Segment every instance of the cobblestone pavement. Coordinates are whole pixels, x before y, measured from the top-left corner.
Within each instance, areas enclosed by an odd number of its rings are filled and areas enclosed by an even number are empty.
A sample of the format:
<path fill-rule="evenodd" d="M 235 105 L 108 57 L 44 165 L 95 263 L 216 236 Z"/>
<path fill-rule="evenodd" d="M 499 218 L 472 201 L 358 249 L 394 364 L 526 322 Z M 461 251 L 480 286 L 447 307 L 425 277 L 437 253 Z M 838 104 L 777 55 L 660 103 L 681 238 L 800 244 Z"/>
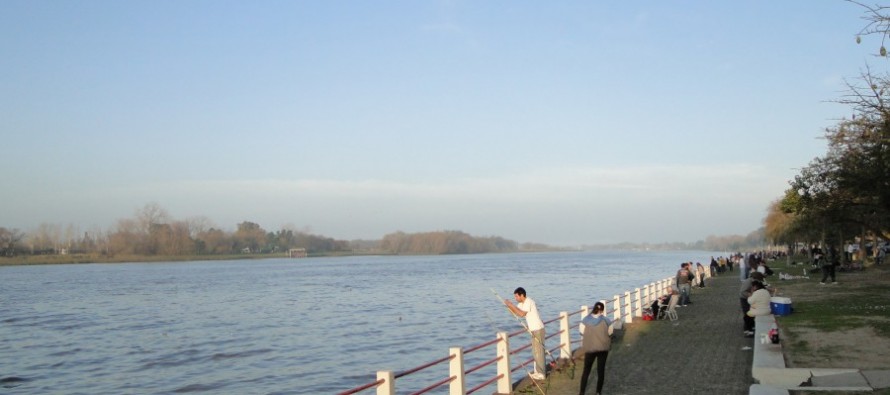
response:
<path fill-rule="evenodd" d="M 742 320 L 738 298 L 739 279 L 737 271 L 712 278 L 705 288 L 694 288 L 691 297 L 692 305 L 677 308 L 679 319 L 675 321 L 643 321 L 636 319 L 633 324 L 627 324 L 622 331 L 618 331 L 607 360 L 603 394 L 613 395 L 624 394 L 632 395 L 655 394 L 662 395 L 685 394 L 717 394 L 721 395 L 748 394 L 750 385 L 754 383 L 751 374 L 753 340 L 742 335 Z M 568 366 L 552 373 L 536 387 L 527 379 L 523 380 L 514 391 L 518 394 L 578 395 L 584 356 L 576 355 L 574 369 Z M 594 369 L 589 380 L 586 395 L 595 394 L 596 373 Z"/>

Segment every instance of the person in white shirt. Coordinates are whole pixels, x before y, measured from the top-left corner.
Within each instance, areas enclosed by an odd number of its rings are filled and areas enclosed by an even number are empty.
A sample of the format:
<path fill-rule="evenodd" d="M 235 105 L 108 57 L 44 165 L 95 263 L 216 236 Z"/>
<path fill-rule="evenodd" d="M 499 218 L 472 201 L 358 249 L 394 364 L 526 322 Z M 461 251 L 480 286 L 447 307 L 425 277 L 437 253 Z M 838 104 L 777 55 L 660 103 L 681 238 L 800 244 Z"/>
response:
<path fill-rule="evenodd" d="M 770 306 L 771 296 L 769 292 L 761 281 L 754 280 L 751 284 L 752 295 L 748 297 L 748 301 L 750 308 L 747 314 L 750 317 L 762 316 L 771 314 L 771 310 Z"/>
<path fill-rule="evenodd" d="M 542 380 L 546 378 L 544 341 L 545 337 L 545 331 L 543 322 L 540 317 L 535 301 L 528 297 L 524 288 L 519 287 L 514 290 L 514 297 L 517 303 L 516 305 L 505 299 L 504 303 L 514 315 L 525 318 L 527 325 L 526 329 L 530 332 L 532 340 L 532 351 L 534 359 L 534 372 L 529 374 L 532 379 L 537 380 Z"/>

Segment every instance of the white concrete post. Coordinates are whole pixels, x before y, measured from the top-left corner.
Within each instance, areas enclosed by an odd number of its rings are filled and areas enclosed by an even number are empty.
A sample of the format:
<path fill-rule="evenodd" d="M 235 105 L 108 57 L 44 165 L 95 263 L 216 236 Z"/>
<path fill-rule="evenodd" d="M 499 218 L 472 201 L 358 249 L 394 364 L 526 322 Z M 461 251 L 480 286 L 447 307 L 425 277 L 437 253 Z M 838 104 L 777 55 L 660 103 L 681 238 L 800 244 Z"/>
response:
<path fill-rule="evenodd" d="M 652 302 L 657 299 L 659 295 L 658 290 L 658 284 L 654 282 L 650 284 L 650 295 L 648 300 L 647 301 L 650 306 Z"/>
<path fill-rule="evenodd" d="M 449 395 L 466 395 L 465 374 L 463 353 L 461 347 L 451 347 L 449 350 L 449 355 L 455 356 L 450 360 L 449 367 L 449 377 L 455 377 L 450 383 L 449 390 Z"/>
<path fill-rule="evenodd" d="M 614 309 L 613 314 L 613 319 L 616 320 L 620 320 L 621 318 L 621 299 L 619 295 L 614 295 L 613 297 L 614 301 L 613 308 Z"/>
<path fill-rule="evenodd" d="M 499 341 L 497 344 L 497 355 L 498 359 L 497 364 L 497 372 L 500 377 L 497 381 L 497 393 L 502 394 L 508 394 L 512 393 L 511 369 L 510 358 L 509 333 L 505 332 L 498 332 L 497 337 Z"/>
<path fill-rule="evenodd" d="M 627 323 L 632 323 L 633 316 L 632 311 L 632 305 L 631 307 L 632 300 L 630 291 L 625 291 L 625 303 L 627 306 L 625 309 L 625 313 L 624 322 Z"/>
<path fill-rule="evenodd" d="M 641 289 L 636 287 L 634 292 L 636 296 L 633 305 L 634 316 L 637 317 L 642 317 L 642 302 L 641 300 L 642 296 Z"/>
<path fill-rule="evenodd" d="M 642 290 L 643 294 L 641 298 L 641 302 L 643 306 L 647 306 L 649 300 L 651 296 L 651 287 L 652 283 L 643 286 Z"/>
<path fill-rule="evenodd" d="M 571 359 L 571 340 L 570 335 L 569 316 L 568 312 L 560 312 L 560 328 L 562 332 L 560 336 L 560 341 L 561 345 L 560 350 L 560 359 Z"/>
<path fill-rule="evenodd" d="M 384 380 L 383 384 L 378 384 L 376 394 L 379 395 L 395 395 L 394 372 L 392 371 L 377 371 L 377 380 Z"/>

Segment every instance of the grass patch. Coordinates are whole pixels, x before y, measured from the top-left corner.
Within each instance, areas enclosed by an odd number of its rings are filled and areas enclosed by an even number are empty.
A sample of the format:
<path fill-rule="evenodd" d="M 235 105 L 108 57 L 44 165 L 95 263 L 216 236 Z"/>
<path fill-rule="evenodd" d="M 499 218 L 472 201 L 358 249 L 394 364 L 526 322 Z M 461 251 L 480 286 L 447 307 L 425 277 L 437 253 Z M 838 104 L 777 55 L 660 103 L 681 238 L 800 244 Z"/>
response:
<path fill-rule="evenodd" d="M 778 276 L 771 276 L 766 279 L 772 286 L 778 288 L 778 296 L 786 296 L 792 299 L 793 313 L 787 316 L 777 316 L 776 319 L 783 334 L 783 350 L 787 364 L 792 367 L 845 368 L 874 369 L 883 370 L 888 368 L 886 356 L 890 351 L 890 295 L 887 291 L 890 287 L 890 265 L 877 266 L 869 265 L 862 271 L 836 272 L 837 284 L 820 285 L 822 274 L 820 269 L 814 269 L 806 260 L 795 256 L 796 265 L 787 265 L 785 259 L 767 263 L 777 273 L 790 273 L 793 277 L 787 280 L 779 280 Z M 799 395 L 807 394 L 812 392 L 795 392 Z M 808 278 L 801 277 L 805 270 Z M 830 392 L 818 392 L 819 395 L 824 395 Z"/>
<path fill-rule="evenodd" d="M 787 351 L 798 353 L 813 353 L 809 342 L 805 340 L 799 339 L 791 328 L 786 328 L 785 330 L 787 334 L 785 335 L 798 340 L 796 340 L 787 345 L 791 349 Z"/>
<path fill-rule="evenodd" d="M 887 292 L 887 268 L 870 266 L 863 271 L 836 273 L 840 285 L 820 285 L 821 273 L 811 273 L 808 279 L 799 279 L 788 281 L 782 281 L 774 277 L 768 279 L 772 286 L 778 287 L 783 293 L 792 297 L 793 314 L 776 318 L 782 327 L 792 331 L 796 327 L 804 327 L 826 332 L 835 332 L 861 328 L 871 326 L 879 336 L 890 338 L 890 296 Z M 786 265 L 785 259 L 770 262 L 770 266 L 776 273 L 783 272 L 799 275 L 803 268 L 810 269 L 810 264 Z M 791 261 L 806 262 L 806 257 L 797 256 Z"/>
<path fill-rule="evenodd" d="M 823 287 L 834 287 L 826 291 L 832 291 L 812 300 L 793 301 L 794 313 L 783 317 L 777 317 L 778 321 L 785 327 L 806 326 L 820 331 L 831 332 L 860 328 L 871 325 L 881 336 L 890 337 L 890 325 L 885 324 L 890 321 L 890 297 L 886 292 L 886 287 L 874 285 L 858 287 L 854 289 L 844 289 L 840 295 L 834 292 L 837 288 L 831 285 L 812 285 Z"/>

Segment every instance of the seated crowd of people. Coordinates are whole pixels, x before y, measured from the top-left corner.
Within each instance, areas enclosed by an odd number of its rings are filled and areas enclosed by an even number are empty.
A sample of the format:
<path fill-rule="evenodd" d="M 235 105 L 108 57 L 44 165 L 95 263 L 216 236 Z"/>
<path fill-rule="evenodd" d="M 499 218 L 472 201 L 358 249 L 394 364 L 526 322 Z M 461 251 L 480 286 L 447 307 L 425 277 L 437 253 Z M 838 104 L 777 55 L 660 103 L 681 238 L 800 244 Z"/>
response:
<path fill-rule="evenodd" d="M 766 281 L 766 277 L 774 274 L 772 270 L 766 263 L 766 258 L 773 256 L 763 253 L 755 253 L 747 255 L 736 254 L 726 257 L 712 257 L 708 268 L 699 263 L 686 262 L 682 263 L 670 288 L 667 289 L 647 306 L 643 312 L 645 319 L 656 320 L 669 318 L 668 311 L 675 307 L 684 307 L 693 303 L 690 297 L 693 287 L 705 287 L 706 279 L 715 276 L 728 272 L 732 272 L 734 267 L 739 269 L 742 281 L 739 294 L 741 310 L 744 315 L 743 324 L 743 335 L 747 337 L 754 337 L 754 317 L 771 314 L 770 299 L 775 291 Z"/>

